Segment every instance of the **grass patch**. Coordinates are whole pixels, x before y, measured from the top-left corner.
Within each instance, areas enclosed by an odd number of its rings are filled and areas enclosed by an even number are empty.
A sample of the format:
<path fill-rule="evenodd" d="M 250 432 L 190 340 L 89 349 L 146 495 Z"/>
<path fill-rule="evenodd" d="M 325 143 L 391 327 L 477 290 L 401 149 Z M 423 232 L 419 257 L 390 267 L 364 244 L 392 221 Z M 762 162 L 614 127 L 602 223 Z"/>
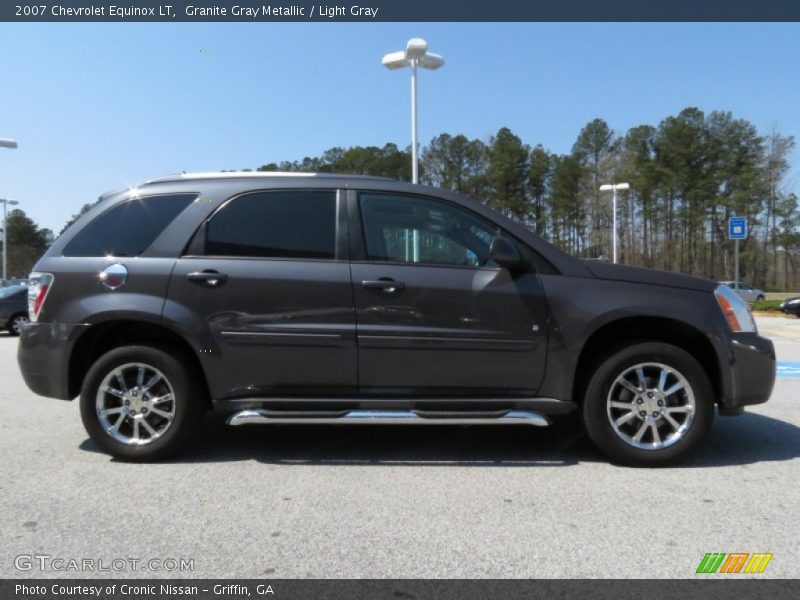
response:
<path fill-rule="evenodd" d="M 751 309 L 755 311 L 773 312 L 780 310 L 781 299 L 770 299 L 766 300 L 757 301 L 751 305 Z"/>

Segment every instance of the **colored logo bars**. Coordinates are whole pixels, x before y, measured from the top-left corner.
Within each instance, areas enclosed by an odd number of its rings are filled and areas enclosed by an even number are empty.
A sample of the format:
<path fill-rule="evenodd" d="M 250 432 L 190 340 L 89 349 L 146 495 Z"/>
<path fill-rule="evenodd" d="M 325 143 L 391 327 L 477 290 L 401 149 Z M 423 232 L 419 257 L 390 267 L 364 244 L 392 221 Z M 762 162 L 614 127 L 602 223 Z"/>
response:
<path fill-rule="evenodd" d="M 773 557 L 773 553 L 706 553 L 704 557 L 697 568 L 696 573 L 709 574 L 735 574 L 744 573 L 759 574 L 764 572 L 767 566 Z"/>

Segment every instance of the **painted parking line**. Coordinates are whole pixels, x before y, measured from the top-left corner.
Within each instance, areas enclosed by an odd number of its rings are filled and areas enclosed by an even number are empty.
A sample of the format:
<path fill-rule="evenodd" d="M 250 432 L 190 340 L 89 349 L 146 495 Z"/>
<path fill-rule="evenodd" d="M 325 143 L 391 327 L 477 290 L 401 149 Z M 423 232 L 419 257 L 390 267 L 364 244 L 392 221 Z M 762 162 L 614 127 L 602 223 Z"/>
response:
<path fill-rule="evenodd" d="M 777 377 L 790 378 L 800 378 L 800 361 L 777 361 Z"/>

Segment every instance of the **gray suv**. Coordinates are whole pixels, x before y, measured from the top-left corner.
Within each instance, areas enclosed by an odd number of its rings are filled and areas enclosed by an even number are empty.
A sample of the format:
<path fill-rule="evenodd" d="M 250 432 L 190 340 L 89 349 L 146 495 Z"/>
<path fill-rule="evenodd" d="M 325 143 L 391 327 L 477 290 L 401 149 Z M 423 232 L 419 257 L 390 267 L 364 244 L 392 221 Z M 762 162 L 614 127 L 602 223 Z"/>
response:
<path fill-rule="evenodd" d="M 18 360 L 27 385 L 38 394 L 67 400 L 79 396 L 83 422 L 91 438 L 113 457 L 149 461 L 175 453 L 201 426 L 207 408 L 229 412 L 229 423 L 507 424 L 548 425 L 551 416 L 578 411 L 590 439 L 613 460 L 634 465 L 665 465 L 683 458 L 705 436 L 715 412 L 734 415 L 769 398 L 776 373 L 772 342 L 759 336 L 747 304 L 727 286 L 685 275 L 576 259 L 482 204 L 447 191 L 379 178 L 320 174 L 211 173 L 171 176 L 106 196 L 54 243 L 32 272 L 29 290 L 30 325 L 23 327 Z"/>

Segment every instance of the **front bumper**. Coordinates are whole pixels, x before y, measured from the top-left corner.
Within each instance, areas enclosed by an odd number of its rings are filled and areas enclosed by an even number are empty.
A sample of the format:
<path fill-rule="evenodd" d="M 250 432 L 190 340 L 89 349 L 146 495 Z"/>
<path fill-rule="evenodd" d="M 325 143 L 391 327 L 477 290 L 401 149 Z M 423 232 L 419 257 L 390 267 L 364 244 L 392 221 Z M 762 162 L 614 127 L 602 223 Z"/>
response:
<path fill-rule="evenodd" d="M 776 358 L 773 343 L 768 339 L 753 333 L 737 333 L 732 336 L 731 345 L 729 379 L 729 392 L 722 402 L 724 409 L 735 409 L 749 405 L 764 403 L 769 399 L 775 382 L 776 372 Z"/>
<path fill-rule="evenodd" d="M 39 395 L 60 399 L 71 400 L 69 385 L 69 360 L 75 342 L 88 325 L 76 324 L 32 323 L 22 327 L 18 349 L 18 362 L 24 381 L 33 392 Z"/>

